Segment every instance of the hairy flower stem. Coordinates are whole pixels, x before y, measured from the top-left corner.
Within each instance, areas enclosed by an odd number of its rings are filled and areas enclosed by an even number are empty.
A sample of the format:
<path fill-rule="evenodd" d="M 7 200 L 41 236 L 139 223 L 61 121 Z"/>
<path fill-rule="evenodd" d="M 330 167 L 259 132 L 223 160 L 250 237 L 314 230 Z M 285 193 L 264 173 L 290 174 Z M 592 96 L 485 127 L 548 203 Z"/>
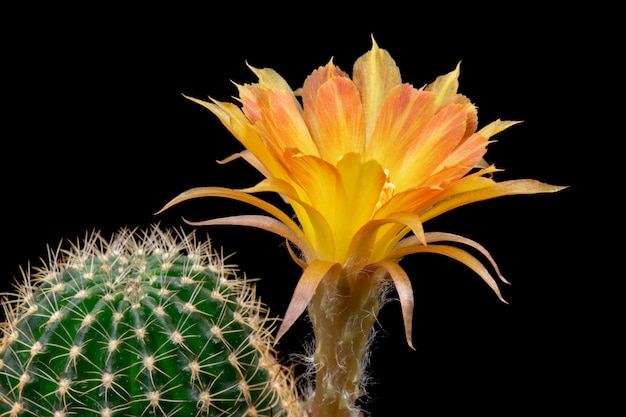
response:
<path fill-rule="evenodd" d="M 382 274 L 359 273 L 356 277 L 344 274 L 335 282 L 321 282 L 308 308 L 314 330 L 316 346 L 313 360 L 316 372 L 315 377 L 315 393 L 310 405 L 310 415 L 314 417 L 351 417 L 359 415 L 356 403 L 361 393 L 370 335 L 380 309 L 383 286 Z"/>

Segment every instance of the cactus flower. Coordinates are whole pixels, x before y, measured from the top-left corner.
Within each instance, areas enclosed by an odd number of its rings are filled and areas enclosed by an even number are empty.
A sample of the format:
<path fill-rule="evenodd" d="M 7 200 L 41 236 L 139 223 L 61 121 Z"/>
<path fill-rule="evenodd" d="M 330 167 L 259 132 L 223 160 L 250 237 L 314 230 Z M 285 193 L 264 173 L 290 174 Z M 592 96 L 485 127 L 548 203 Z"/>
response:
<path fill-rule="evenodd" d="M 308 307 L 315 330 L 317 357 L 340 357 L 343 353 L 321 354 L 326 348 L 350 345 L 344 353 L 357 356 L 367 341 L 359 341 L 356 331 L 369 332 L 369 324 L 353 322 L 357 315 L 375 316 L 378 308 L 373 300 L 379 297 L 383 283 L 391 280 L 399 296 L 407 343 L 411 345 L 413 294 L 410 279 L 399 263 L 404 256 L 419 253 L 436 253 L 455 259 L 472 269 L 502 299 L 496 279 L 504 280 L 486 249 L 473 240 L 449 233 L 424 231 L 424 222 L 463 205 L 501 196 L 555 192 L 564 188 L 529 179 L 496 181 L 492 175 L 500 170 L 485 161 L 484 156 L 493 136 L 518 122 L 498 119 L 479 128 L 476 106 L 458 91 L 459 66 L 420 89 L 402 81 L 399 69 L 391 56 L 372 39 L 372 48 L 355 62 L 351 77 L 331 61 L 315 70 L 306 78 L 302 87 L 294 91 L 278 73 L 271 69 L 249 67 L 258 78 L 258 83 L 238 85 L 238 104 L 188 97 L 212 112 L 246 149 L 220 162 L 242 158 L 263 174 L 264 179 L 250 188 L 234 189 L 213 186 L 190 189 L 171 200 L 161 211 L 186 200 L 202 197 L 223 197 L 250 204 L 264 211 L 268 215 L 238 215 L 191 223 L 197 225 L 237 225 L 257 227 L 284 237 L 295 261 L 302 265 L 303 270 L 277 335 L 278 340 Z M 354 411 L 354 394 L 358 387 L 343 387 L 339 393 L 325 385 L 320 401 L 340 403 L 337 407 Z M 297 219 L 255 195 L 264 192 L 278 193 L 292 208 Z M 317 384 L 330 384 L 332 378 L 320 377 Z M 325 416 L 344 415 L 326 409 Z M 320 408 L 312 406 L 313 414 L 323 415 Z M 336 368 L 350 368 L 345 363 L 337 362 Z M 471 254 L 480 252 L 482 260 Z"/>

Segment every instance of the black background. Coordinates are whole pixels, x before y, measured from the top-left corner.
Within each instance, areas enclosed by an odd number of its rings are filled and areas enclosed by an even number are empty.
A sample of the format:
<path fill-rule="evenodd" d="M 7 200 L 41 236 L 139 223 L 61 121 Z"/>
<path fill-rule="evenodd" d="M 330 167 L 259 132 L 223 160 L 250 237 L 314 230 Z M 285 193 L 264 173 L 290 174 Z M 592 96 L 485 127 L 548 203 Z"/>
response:
<path fill-rule="evenodd" d="M 371 359 L 371 402 L 364 407 L 375 416 L 406 415 L 445 415 L 457 411 L 504 415 L 602 409 L 615 396 L 608 382 L 619 363 L 611 355 L 619 328 L 610 327 L 620 306 L 609 300 L 623 272 L 610 269 L 612 241 L 602 240 L 614 193 L 604 193 L 614 167 L 594 153 L 619 142 L 601 131 L 612 119 L 606 116 L 620 83 L 617 68 L 611 65 L 617 49 L 608 9 L 571 9 L 556 11 L 522 8 L 457 9 L 448 5 L 410 7 L 384 3 L 368 10 L 352 3 L 345 12 L 337 12 L 338 5 L 264 6 L 209 4 L 200 8 L 140 7 L 5 10 L 2 46 L 3 88 L 3 260 L 0 280 L 5 291 L 20 274 L 20 268 L 46 255 L 46 247 L 97 229 L 107 236 L 122 226 L 145 227 L 153 223 L 189 230 L 181 218 L 200 220 L 228 213 L 250 213 L 251 207 L 220 200 L 200 200 L 184 204 L 158 216 L 153 214 L 171 198 L 190 187 L 209 185 L 240 187 L 255 184 L 260 175 L 240 161 L 220 167 L 215 161 L 242 149 L 212 114 L 183 98 L 182 94 L 227 101 L 237 93 L 231 82 L 244 83 L 256 80 L 245 64 L 276 69 L 296 89 L 311 71 L 331 60 L 350 73 L 353 62 L 371 47 L 370 35 L 395 58 L 405 81 L 420 87 L 461 63 L 460 91 L 478 105 L 481 126 L 498 118 L 524 121 L 497 136 L 486 157 L 504 170 L 497 179 L 530 178 L 570 187 L 559 194 L 509 197 L 464 207 L 426 223 L 427 230 L 455 232 L 478 241 L 488 248 L 513 286 L 502 287 L 508 305 L 501 303 L 480 279 L 455 261 L 431 255 L 408 257 L 402 262 L 412 278 L 415 294 L 414 351 L 406 347 L 397 300 L 385 306 L 380 317 L 381 328 Z M 259 277 L 258 292 L 276 316 L 284 312 L 300 272 L 290 259 L 281 239 L 254 229 L 220 227 L 197 230 L 201 237 L 209 233 L 215 248 L 222 248 L 248 277 Z M 284 352 L 299 351 L 310 329 L 304 319 L 278 345 Z M 616 237 L 621 225 L 614 221 L 608 234 Z M 592 179 L 601 170 L 608 180 Z"/>

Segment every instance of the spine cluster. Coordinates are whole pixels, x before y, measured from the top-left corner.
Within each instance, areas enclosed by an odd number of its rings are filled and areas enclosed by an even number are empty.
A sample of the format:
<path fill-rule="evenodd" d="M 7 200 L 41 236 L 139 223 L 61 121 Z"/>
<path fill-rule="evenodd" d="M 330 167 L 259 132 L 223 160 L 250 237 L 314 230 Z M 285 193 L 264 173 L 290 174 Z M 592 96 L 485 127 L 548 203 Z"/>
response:
<path fill-rule="evenodd" d="M 50 258 L 44 266 L 25 273 L 16 293 L 6 296 L 2 302 L 7 320 L 3 325 L 0 346 L 0 416 L 82 416 L 86 417 L 143 416 L 295 416 L 300 414 L 292 376 L 276 358 L 271 333 L 275 321 L 258 299 L 250 282 L 237 276 L 211 248 L 209 242 L 198 243 L 193 235 L 169 231 L 154 226 L 146 231 L 122 229 L 107 241 L 98 233 L 91 233 L 82 242 L 50 252 Z"/>

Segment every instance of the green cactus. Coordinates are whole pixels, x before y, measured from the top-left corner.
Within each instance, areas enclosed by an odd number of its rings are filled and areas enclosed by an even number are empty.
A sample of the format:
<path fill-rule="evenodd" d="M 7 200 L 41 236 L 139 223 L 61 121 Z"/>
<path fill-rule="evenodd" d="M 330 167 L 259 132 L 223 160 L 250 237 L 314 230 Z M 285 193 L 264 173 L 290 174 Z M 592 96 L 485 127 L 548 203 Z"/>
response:
<path fill-rule="evenodd" d="M 198 243 L 192 233 L 166 231 L 155 225 L 142 232 L 122 227 L 108 242 L 97 232 L 88 234 L 83 242 L 51 252 L 47 265 L 24 273 L 24 282 L 18 286 L 17 294 L 4 297 L 3 306 L 7 317 L 0 346 L 0 416 L 108 417 L 123 416 L 294 416 L 300 413 L 292 375 L 276 358 L 271 333 L 275 321 L 257 298 L 249 280 L 236 276 L 234 268 L 225 265 L 222 257 L 212 250 L 209 242 Z"/>

